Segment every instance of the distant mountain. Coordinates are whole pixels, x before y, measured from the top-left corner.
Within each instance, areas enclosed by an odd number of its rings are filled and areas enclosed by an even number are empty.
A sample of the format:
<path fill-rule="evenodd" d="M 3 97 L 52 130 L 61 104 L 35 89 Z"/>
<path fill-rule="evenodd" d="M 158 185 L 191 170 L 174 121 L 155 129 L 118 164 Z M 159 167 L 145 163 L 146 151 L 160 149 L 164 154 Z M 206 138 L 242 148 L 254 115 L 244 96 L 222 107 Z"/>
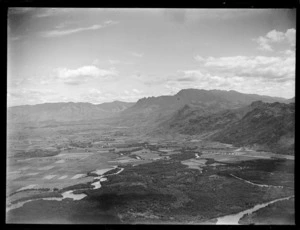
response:
<path fill-rule="evenodd" d="M 118 101 L 113 101 L 115 102 L 99 104 L 95 105 L 90 103 L 75 103 L 71 102 L 65 103 L 48 103 L 33 105 L 25 105 L 19 106 L 9 107 L 7 116 L 9 121 L 20 123 L 29 122 L 59 121 L 72 121 L 89 120 L 105 118 L 113 116 L 130 107 L 135 103 L 124 102 Z"/>
<path fill-rule="evenodd" d="M 231 109 L 236 109 L 248 105 L 254 101 L 259 100 L 266 102 L 283 102 L 287 101 L 286 99 L 250 94 L 245 94 L 234 91 L 210 90 L 188 89 L 183 89 L 174 95 L 154 97 L 143 98 L 134 103 L 130 103 L 117 101 L 95 105 L 90 103 L 48 103 L 36 105 L 31 105 L 17 106 L 8 108 L 8 121 L 20 123 L 33 122 L 62 122 L 85 121 L 108 118 L 112 124 L 131 126 L 144 129 L 153 128 L 165 121 L 168 121 L 178 111 L 179 111 L 187 105 L 191 108 L 198 110 L 197 114 L 202 113 L 203 115 L 211 113 L 215 113 Z"/>
<path fill-rule="evenodd" d="M 185 89 L 172 96 L 164 96 L 143 98 L 137 101 L 135 105 L 126 110 L 121 113 L 124 122 L 130 125 L 151 124 L 151 125 L 160 123 L 163 121 L 167 121 L 174 113 L 182 108 L 186 105 L 193 107 L 195 107 L 204 112 L 216 112 L 224 110 L 237 108 L 248 105 L 254 101 L 260 100 L 266 102 L 284 102 L 287 100 L 282 98 L 265 96 L 252 94 L 245 94 L 234 91 L 210 90 L 189 89 Z"/>
<path fill-rule="evenodd" d="M 295 97 L 289 99 L 288 98 L 287 103 L 295 103 Z"/>
<path fill-rule="evenodd" d="M 205 135 L 208 139 L 225 143 L 233 144 L 237 146 L 249 146 L 264 150 L 280 153 L 292 154 L 294 150 L 294 126 L 295 124 L 294 103 L 289 104 L 276 102 L 274 103 L 265 103 L 261 101 L 256 101 L 247 106 L 233 109 L 229 109 L 217 112 L 209 111 L 186 105 L 175 113 L 170 119 L 159 124 L 153 133 L 178 133 L 190 135 Z"/>

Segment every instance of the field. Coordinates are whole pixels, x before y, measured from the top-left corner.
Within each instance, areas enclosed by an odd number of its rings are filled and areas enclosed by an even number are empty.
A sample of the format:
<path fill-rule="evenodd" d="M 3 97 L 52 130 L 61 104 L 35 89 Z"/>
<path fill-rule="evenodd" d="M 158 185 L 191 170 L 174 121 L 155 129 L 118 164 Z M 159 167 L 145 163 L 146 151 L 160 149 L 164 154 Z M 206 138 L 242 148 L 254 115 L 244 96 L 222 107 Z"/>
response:
<path fill-rule="evenodd" d="M 129 130 L 122 128 L 123 135 L 115 135 L 120 129 L 100 125 L 97 129 L 90 129 L 85 125 L 71 127 L 40 127 L 21 138 L 18 131 L 9 138 L 15 146 L 9 150 L 7 165 L 7 223 L 151 223 L 213 224 L 217 222 L 217 218 L 228 215 L 238 213 L 259 204 L 294 195 L 294 160 L 285 156 L 222 144 L 209 142 L 198 139 L 185 139 L 181 136 L 174 139 L 157 140 L 135 135 Z M 294 207 L 291 200 L 275 203 L 242 218 L 239 224 L 248 224 L 253 223 L 268 224 L 282 212 L 287 213 L 280 218 L 283 223 L 294 224 Z M 33 141 L 39 144 L 34 148 L 46 153 L 38 156 L 32 145 Z M 13 141 L 20 138 L 19 142 Z"/>

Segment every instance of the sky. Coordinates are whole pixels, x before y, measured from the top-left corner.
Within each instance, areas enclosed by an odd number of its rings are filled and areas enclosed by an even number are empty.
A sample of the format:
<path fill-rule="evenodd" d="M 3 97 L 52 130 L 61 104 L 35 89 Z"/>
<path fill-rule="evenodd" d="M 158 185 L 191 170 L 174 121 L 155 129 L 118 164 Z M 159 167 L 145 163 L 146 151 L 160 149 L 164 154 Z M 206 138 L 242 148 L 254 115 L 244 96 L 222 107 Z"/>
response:
<path fill-rule="evenodd" d="M 8 27 L 7 98 L 8 106 L 58 102 L 88 102 L 97 104 L 116 100 L 134 102 L 143 97 L 166 95 L 173 95 L 182 89 L 191 88 L 204 89 L 235 90 L 241 92 L 289 98 L 295 97 L 295 65 L 296 11 L 292 9 L 124 9 L 74 8 L 10 8 L 8 14 Z"/>

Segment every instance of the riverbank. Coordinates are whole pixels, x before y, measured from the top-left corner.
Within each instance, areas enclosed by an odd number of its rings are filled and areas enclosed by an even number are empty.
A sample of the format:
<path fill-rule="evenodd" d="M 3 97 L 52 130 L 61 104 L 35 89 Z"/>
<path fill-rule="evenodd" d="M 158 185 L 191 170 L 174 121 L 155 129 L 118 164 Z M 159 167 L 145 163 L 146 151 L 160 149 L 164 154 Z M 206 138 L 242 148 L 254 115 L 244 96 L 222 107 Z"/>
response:
<path fill-rule="evenodd" d="M 243 211 L 236 214 L 229 215 L 217 218 L 217 220 L 216 224 L 219 225 L 238 225 L 241 218 L 246 215 L 249 215 L 271 204 L 281 201 L 288 200 L 294 197 L 295 196 L 288 196 L 290 197 L 281 198 L 268 202 L 262 204 L 258 204 L 251 208 Z"/>

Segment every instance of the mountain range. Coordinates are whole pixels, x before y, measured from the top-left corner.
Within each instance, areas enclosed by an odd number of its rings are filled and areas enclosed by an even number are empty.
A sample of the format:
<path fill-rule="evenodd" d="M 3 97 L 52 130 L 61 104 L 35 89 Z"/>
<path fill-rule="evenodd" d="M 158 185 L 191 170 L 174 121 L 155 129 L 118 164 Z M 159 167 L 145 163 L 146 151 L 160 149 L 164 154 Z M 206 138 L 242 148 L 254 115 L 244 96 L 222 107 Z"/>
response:
<path fill-rule="evenodd" d="M 19 106 L 9 107 L 7 113 L 7 117 L 9 121 L 20 123 L 33 122 L 42 122 L 49 121 L 68 122 L 72 121 L 93 120 L 107 118 L 119 113 L 131 107 L 134 103 L 129 102 L 113 101 L 115 102 L 98 104 L 97 105 L 89 103 L 76 103 L 72 102 L 64 103 L 48 103 L 33 105 L 25 105 Z"/>
<path fill-rule="evenodd" d="M 288 99 L 252 94 L 245 94 L 235 91 L 184 89 L 173 95 L 155 97 L 141 98 L 135 103 L 116 101 L 109 103 L 98 104 L 84 103 L 49 103 L 34 105 L 17 106 L 8 108 L 7 115 L 8 121 L 15 123 L 23 123 L 32 122 L 36 123 L 47 122 L 58 122 L 91 121 L 101 119 L 109 120 L 112 124 L 132 127 L 137 129 L 141 129 L 144 133 L 151 135 L 162 135 L 175 133 L 189 135 L 199 135 L 207 139 L 233 144 L 237 146 L 250 146 L 258 149 L 289 154 L 293 154 L 294 144 L 294 125 L 295 119 L 294 115 L 295 98 Z"/>
<path fill-rule="evenodd" d="M 228 109 L 218 112 L 212 112 L 187 105 L 175 113 L 171 118 L 157 126 L 157 129 L 153 131 L 153 134 L 176 133 L 188 135 L 197 135 L 203 138 L 224 143 L 232 144 L 236 146 L 247 146 L 258 150 L 269 151 L 285 154 L 294 154 L 294 148 L 295 114 L 295 103 L 286 104 L 277 102 L 271 103 L 267 103 L 260 101 L 256 101 L 247 106 L 234 109 Z"/>
<path fill-rule="evenodd" d="M 214 113 L 229 109 L 239 108 L 250 104 L 255 101 L 272 102 L 290 103 L 287 99 L 276 97 L 265 96 L 252 94 L 245 94 L 235 91 L 209 90 L 187 89 L 183 89 L 174 95 L 143 98 L 139 100 L 131 107 L 120 113 L 122 124 L 139 126 L 145 124 L 153 126 L 159 124 L 163 121 L 167 121 L 179 110 L 187 105 L 205 113 Z"/>

